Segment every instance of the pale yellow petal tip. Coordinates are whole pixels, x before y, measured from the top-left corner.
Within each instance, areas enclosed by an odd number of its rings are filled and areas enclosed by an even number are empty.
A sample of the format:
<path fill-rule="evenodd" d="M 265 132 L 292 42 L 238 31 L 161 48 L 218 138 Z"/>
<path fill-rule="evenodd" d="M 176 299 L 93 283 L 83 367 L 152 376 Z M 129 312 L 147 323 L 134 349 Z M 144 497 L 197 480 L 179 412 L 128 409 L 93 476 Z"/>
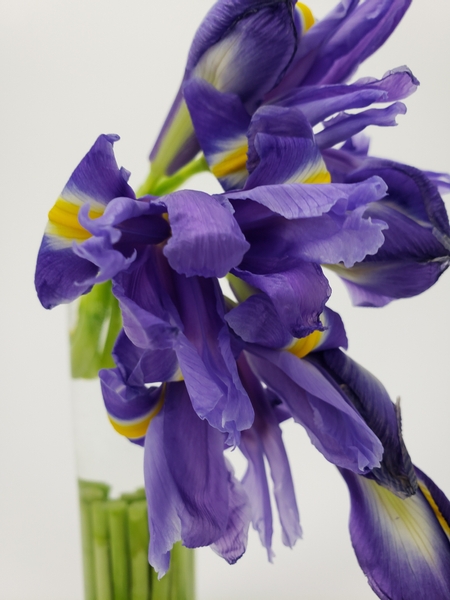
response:
<path fill-rule="evenodd" d="M 299 11 L 302 18 L 303 32 L 307 32 L 315 23 L 315 19 L 309 7 L 301 2 L 296 2 L 296 6 Z"/>
<path fill-rule="evenodd" d="M 160 411 L 164 402 L 164 394 L 163 392 L 157 404 L 150 412 L 139 418 L 129 421 L 117 419 L 108 414 L 108 418 L 116 432 L 130 439 L 139 439 L 145 436 L 149 425 L 152 420 Z"/>

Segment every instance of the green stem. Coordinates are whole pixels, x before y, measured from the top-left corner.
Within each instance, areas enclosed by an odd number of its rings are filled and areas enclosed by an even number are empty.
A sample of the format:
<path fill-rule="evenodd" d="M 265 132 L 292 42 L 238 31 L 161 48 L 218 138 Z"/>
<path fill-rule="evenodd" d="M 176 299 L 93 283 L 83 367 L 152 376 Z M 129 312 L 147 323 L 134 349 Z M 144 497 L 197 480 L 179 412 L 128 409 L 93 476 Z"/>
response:
<path fill-rule="evenodd" d="M 148 600 L 153 599 L 151 595 L 151 588 L 150 567 L 148 563 L 148 553 L 149 537 L 147 511 L 147 505 L 146 500 L 140 500 L 131 503 L 128 507 L 128 536 L 130 555 L 131 589 L 131 600 Z"/>
<path fill-rule="evenodd" d="M 94 552 L 95 575 L 96 591 L 96 600 L 113 600 L 111 584 L 111 568 L 109 554 L 109 538 L 106 502 L 97 501 L 92 503 L 93 542 Z"/>
<path fill-rule="evenodd" d="M 186 165 L 170 176 L 163 176 L 155 177 L 151 170 L 146 180 L 136 193 L 137 197 L 149 194 L 159 196 L 168 194 L 176 190 L 187 180 L 194 175 L 201 172 L 209 171 L 209 167 L 203 154 L 194 159 Z"/>
<path fill-rule="evenodd" d="M 111 563 L 112 571 L 113 593 L 114 600 L 129 600 L 128 543 L 128 535 L 127 520 L 128 506 L 126 502 L 119 500 L 107 502 L 108 521 L 110 538 Z"/>
<path fill-rule="evenodd" d="M 78 305 L 75 326 L 70 335 L 72 377 L 91 379 L 96 377 L 100 369 L 114 366 L 111 352 L 121 326 L 121 318 L 118 303 L 111 291 L 112 285 L 109 281 L 94 286 L 90 293 L 81 297 Z"/>

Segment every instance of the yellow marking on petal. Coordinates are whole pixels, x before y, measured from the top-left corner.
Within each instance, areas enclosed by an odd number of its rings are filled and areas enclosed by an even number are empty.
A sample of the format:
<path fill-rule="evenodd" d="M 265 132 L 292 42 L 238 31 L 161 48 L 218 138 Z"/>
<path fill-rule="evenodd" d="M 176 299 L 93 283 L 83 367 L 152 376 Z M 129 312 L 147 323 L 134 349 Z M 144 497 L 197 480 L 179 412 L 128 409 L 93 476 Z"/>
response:
<path fill-rule="evenodd" d="M 246 169 L 248 145 L 246 144 L 229 153 L 218 163 L 212 166 L 211 171 L 219 179 Z"/>
<path fill-rule="evenodd" d="M 81 206 L 75 204 L 67 201 L 62 198 L 58 198 L 48 215 L 49 221 L 46 231 L 47 234 L 54 235 L 60 237 L 78 240 L 85 240 L 91 237 L 91 233 L 86 230 L 78 221 L 78 214 Z M 92 219 L 102 216 L 103 211 L 96 210 L 91 208 L 88 215 Z"/>
<path fill-rule="evenodd" d="M 142 417 L 131 421 L 120 420 L 108 415 L 108 417 L 114 429 L 120 434 L 130 439 L 138 439 L 145 436 L 149 425 L 153 419 L 160 411 L 163 405 L 165 394 L 163 392 L 155 408 Z"/>
<path fill-rule="evenodd" d="M 299 358 L 303 358 L 308 354 L 315 348 L 317 347 L 321 340 L 323 332 L 316 330 L 310 334 L 306 337 L 297 339 L 285 349 Z"/>
<path fill-rule="evenodd" d="M 303 26 L 303 31 L 306 32 L 314 25 L 315 19 L 309 7 L 301 2 L 297 2 L 296 5 L 297 8 L 301 14 L 304 27 Z"/>
<path fill-rule="evenodd" d="M 331 176 L 329 172 L 325 169 L 326 170 L 321 170 L 307 177 L 303 182 L 303 183 L 310 184 L 326 184 L 331 183 Z"/>
<path fill-rule="evenodd" d="M 433 511 L 442 528 L 446 535 L 450 538 L 450 525 L 442 514 L 433 497 L 427 486 L 423 483 L 419 481 L 419 487 Z"/>

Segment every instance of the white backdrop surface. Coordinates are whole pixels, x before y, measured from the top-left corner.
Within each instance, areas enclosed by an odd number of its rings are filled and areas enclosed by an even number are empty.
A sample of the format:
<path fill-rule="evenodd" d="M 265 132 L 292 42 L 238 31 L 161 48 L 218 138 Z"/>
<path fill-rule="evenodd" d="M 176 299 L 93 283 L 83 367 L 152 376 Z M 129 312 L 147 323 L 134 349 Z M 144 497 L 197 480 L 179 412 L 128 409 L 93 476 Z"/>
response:
<path fill-rule="evenodd" d="M 0 70 L 1 78 L 0 145 L 2 176 L 2 199 L 0 327 L 1 336 L 0 463 L 0 600 L 82 600 L 77 504 L 70 412 L 65 308 L 47 312 L 38 304 L 33 285 L 35 259 L 48 211 L 76 165 L 100 133 L 119 133 L 122 139 L 116 146 L 119 163 L 132 171 L 131 184 L 140 184 L 147 171 L 147 156 L 179 84 L 192 35 L 212 2 L 208 0 L 173 0 L 164 3 L 153 0 L 0 0 Z M 270 566 L 255 534 L 251 534 L 247 554 L 232 568 L 206 548 L 198 552 L 198 600 L 252 599 L 363 600 L 374 598 L 354 558 L 347 530 L 348 493 L 336 470 L 316 452 L 299 426 L 287 423 L 284 434 L 292 465 L 305 537 L 292 551 L 283 547 L 276 529 L 275 563 Z M 396 302 L 381 310 L 352 308 L 342 285 L 333 279 L 332 306 L 342 313 L 350 341 L 349 354 L 381 379 L 393 397 L 402 396 L 404 436 L 414 461 L 450 495 L 449 451 L 450 383 L 449 349 L 450 317 L 450 274 L 446 273 L 434 288 L 417 298 Z M 392 39 L 360 69 L 358 75 L 382 76 L 387 70 L 407 63 L 422 83 L 416 95 L 407 100 L 408 112 L 395 128 L 371 131 L 373 153 L 432 170 L 450 171 L 448 104 L 450 94 L 448 25 L 450 10 L 447 0 L 433 0 L 432 11 L 427 0 L 416 0 Z M 335 4 L 329 0 L 311 0 L 313 11 L 320 16 Z M 202 176 L 192 183 L 213 190 L 215 182 Z"/>

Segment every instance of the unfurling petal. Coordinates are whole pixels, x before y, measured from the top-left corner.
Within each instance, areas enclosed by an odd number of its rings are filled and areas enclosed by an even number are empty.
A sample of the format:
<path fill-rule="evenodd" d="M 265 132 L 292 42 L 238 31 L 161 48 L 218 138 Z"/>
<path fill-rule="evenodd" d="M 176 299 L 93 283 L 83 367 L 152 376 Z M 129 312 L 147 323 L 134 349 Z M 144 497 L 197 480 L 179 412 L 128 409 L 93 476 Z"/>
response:
<path fill-rule="evenodd" d="M 426 475 L 416 468 L 419 488 L 413 497 L 402 500 L 374 481 L 345 470 L 340 470 L 350 490 L 351 503 L 350 530 L 354 549 L 361 567 L 375 593 L 383 600 L 447 600 L 450 596 L 450 503 L 441 491 Z"/>

